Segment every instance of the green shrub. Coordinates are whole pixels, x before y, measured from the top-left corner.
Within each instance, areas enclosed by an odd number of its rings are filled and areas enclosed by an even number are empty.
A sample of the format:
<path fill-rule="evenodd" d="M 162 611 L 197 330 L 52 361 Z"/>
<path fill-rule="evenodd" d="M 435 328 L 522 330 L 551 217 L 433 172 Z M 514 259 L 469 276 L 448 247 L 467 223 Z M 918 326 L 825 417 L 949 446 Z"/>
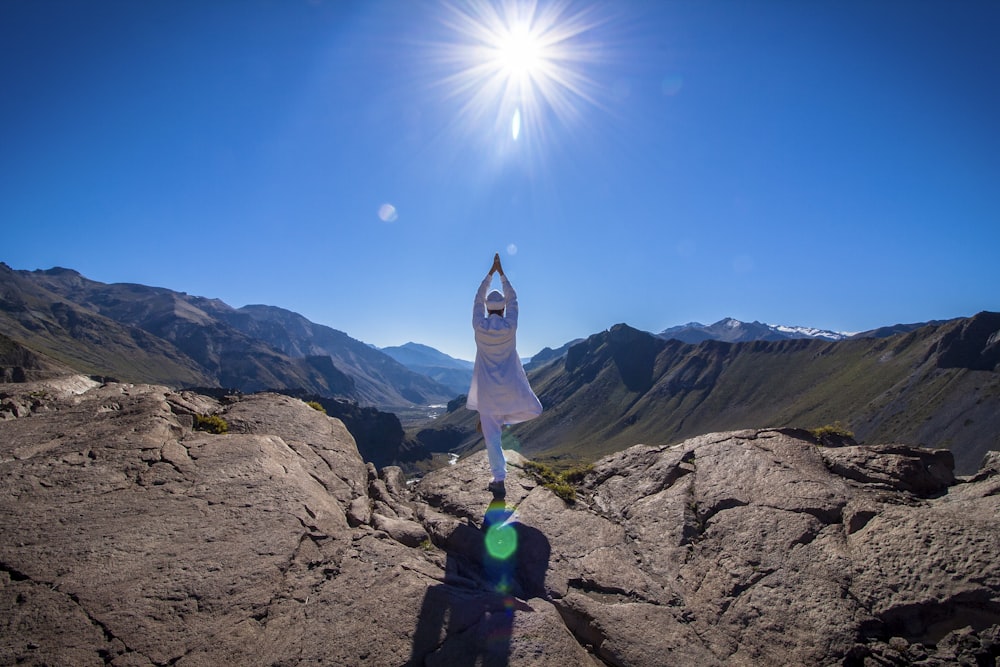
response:
<path fill-rule="evenodd" d="M 324 414 L 328 413 L 326 410 L 318 401 L 308 401 L 306 404 L 310 407 Z"/>
<path fill-rule="evenodd" d="M 524 466 L 524 470 L 532 474 L 541 481 L 555 481 L 557 473 L 552 468 L 545 464 L 533 461 L 527 461 Z"/>
<path fill-rule="evenodd" d="M 525 463 L 524 470 L 530 473 L 545 487 L 569 504 L 575 503 L 576 497 L 576 491 L 574 484 L 580 483 L 593 468 L 592 464 L 581 466 L 562 472 L 558 472 L 548 465 L 539 462 L 529 461 Z"/>
<path fill-rule="evenodd" d="M 568 482 L 572 484 L 578 484 L 582 483 L 586 476 L 593 471 L 594 467 L 592 463 L 581 465 L 569 469 L 562 473 L 563 478 Z"/>
<path fill-rule="evenodd" d="M 547 483 L 547 484 L 542 485 L 549 489 L 568 504 L 574 504 L 576 500 L 576 489 L 568 483 Z"/>
<path fill-rule="evenodd" d="M 217 434 L 223 434 L 228 432 L 229 426 L 225 419 L 217 415 L 200 415 L 195 415 L 195 429 Z"/>
<path fill-rule="evenodd" d="M 830 446 L 835 446 L 847 443 L 853 443 L 854 433 L 842 425 L 840 421 L 835 421 L 834 423 L 807 430 L 816 439 L 819 444 Z"/>

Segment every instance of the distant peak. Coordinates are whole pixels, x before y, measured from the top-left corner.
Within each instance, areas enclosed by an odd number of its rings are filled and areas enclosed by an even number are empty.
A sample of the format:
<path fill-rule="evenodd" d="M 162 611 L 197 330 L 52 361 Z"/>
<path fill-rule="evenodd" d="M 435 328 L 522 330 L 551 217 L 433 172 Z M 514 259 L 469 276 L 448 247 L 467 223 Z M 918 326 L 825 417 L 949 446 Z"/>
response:
<path fill-rule="evenodd" d="M 422 344 L 410 341 L 400 346 L 401 348 L 418 350 L 429 351 L 436 351 L 435 348 Z"/>
<path fill-rule="evenodd" d="M 238 309 L 239 310 L 249 312 L 266 312 L 298 315 L 298 313 L 281 307 L 262 304 L 248 304 Z"/>
<path fill-rule="evenodd" d="M 726 317 L 708 326 L 695 323 L 669 328 L 657 335 L 662 338 L 680 340 L 684 342 L 693 343 L 709 340 L 719 340 L 729 342 L 742 342 L 754 340 L 772 340 L 802 338 L 813 338 L 831 341 L 840 340 L 847 337 L 847 334 L 808 327 L 790 326 L 766 324 L 756 320 L 748 323 L 731 317 Z"/>
<path fill-rule="evenodd" d="M 82 277 L 82 274 L 75 270 L 57 266 L 47 270 L 39 270 L 39 272 L 45 275 L 60 276 L 64 276 L 66 275 L 78 277 Z"/>

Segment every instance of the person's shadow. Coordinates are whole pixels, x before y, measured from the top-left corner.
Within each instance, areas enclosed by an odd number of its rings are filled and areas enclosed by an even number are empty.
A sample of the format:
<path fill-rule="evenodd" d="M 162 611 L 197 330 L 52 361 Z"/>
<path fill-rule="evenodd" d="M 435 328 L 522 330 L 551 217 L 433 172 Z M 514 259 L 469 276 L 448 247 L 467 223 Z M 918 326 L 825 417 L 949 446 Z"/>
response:
<path fill-rule="evenodd" d="M 481 530 L 465 524 L 454 531 L 444 546 L 448 554 L 445 582 L 428 588 L 422 604 L 408 666 L 507 667 L 509 660 L 511 636 L 515 612 L 529 609 L 523 601 L 535 597 L 548 598 L 545 588 L 545 578 L 550 552 L 549 542 L 540 531 L 517 521 L 512 509 L 505 506 L 503 500 L 494 500 L 486 511 Z"/>

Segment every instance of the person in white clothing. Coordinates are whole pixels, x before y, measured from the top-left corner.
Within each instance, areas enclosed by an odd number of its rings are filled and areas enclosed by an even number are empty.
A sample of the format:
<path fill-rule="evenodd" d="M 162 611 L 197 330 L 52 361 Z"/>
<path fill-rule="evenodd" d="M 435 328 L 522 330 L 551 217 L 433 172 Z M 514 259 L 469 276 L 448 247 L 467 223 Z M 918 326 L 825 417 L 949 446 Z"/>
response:
<path fill-rule="evenodd" d="M 477 348 L 471 384 L 467 399 L 466 408 L 479 412 L 481 429 L 484 436 L 492 475 L 489 490 L 496 495 L 503 495 L 506 473 L 506 462 L 500 445 L 503 425 L 523 422 L 538 416 L 542 411 L 541 403 L 530 387 L 516 350 L 516 333 L 518 318 L 517 295 L 503 271 L 499 255 L 495 254 L 491 269 L 477 291 L 474 303 L 472 320 Z M 487 294 L 494 273 L 499 273 L 503 293 L 494 290 Z"/>

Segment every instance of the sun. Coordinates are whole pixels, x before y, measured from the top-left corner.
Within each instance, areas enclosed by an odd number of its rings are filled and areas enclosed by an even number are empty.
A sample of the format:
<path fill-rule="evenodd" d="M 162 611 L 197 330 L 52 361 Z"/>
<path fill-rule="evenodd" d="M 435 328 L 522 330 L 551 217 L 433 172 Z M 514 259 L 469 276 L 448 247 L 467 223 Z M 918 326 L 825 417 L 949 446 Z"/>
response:
<path fill-rule="evenodd" d="M 511 79 L 521 80 L 525 77 L 541 74 L 548 65 L 545 55 L 546 51 L 541 40 L 538 35 L 534 34 L 524 25 L 514 25 L 508 34 L 501 35 L 496 46 L 498 64 Z"/>
<path fill-rule="evenodd" d="M 488 128 L 491 133 L 505 134 L 516 142 L 523 134 L 536 140 L 543 138 L 546 123 L 554 121 L 568 123 L 579 116 L 585 108 L 595 104 L 595 82 L 587 73 L 600 49 L 593 47 L 592 38 L 600 23 L 590 10 L 572 11 L 567 2 L 540 3 L 530 0 L 482 1 L 447 6 L 443 21 L 453 39 L 439 49 L 448 72 L 442 81 L 450 96 L 460 101 L 460 115 L 471 130 Z"/>

